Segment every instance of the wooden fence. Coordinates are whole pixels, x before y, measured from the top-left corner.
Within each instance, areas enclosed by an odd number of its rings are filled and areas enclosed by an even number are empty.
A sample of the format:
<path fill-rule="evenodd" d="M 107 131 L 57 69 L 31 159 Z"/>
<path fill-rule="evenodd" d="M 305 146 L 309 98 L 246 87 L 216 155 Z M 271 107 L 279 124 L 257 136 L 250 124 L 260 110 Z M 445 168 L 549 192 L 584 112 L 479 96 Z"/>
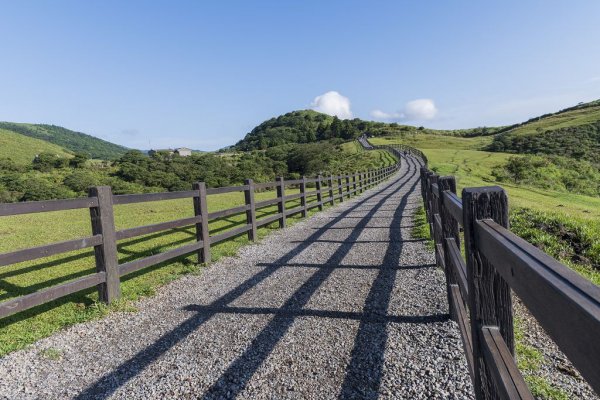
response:
<path fill-rule="evenodd" d="M 458 323 L 477 399 L 534 399 L 517 367 L 514 354 L 513 315 L 511 295 L 513 291 L 596 392 L 600 394 L 600 288 L 513 233 L 508 228 L 508 200 L 505 191 L 499 187 L 464 188 L 461 198 L 457 197 L 455 177 L 449 176 L 441 177 L 422 166 L 421 173 L 421 188 L 431 235 L 434 241 L 436 264 L 445 271 L 447 295 L 452 318 Z"/>
<path fill-rule="evenodd" d="M 211 246 L 244 234 L 252 241 L 257 240 L 257 228 L 278 222 L 280 228 L 285 227 L 287 217 L 298 214 L 305 218 L 308 211 L 314 208 L 322 210 L 324 206 L 360 193 L 386 179 L 399 168 L 400 160 L 398 156 L 398 163 L 387 167 L 346 175 L 285 180 L 279 177 L 276 182 L 256 183 L 249 179 L 241 186 L 209 188 L 202 182 L 193 185 L 192 190 L 175 192 L 127 195 L 113 195 L 109 186 L 91 187 L 88 198 L 4 204 L 0 204 L 0 217 L 4 216 L 88 208 L 90 212 L 92 232 L 91 236 L 0 254 L 0 267 L 93 247 L 97 272 L 74 280 L 0 303 L 0 319 L 8 316 L 92 287 L 97 286 L 100 300 L 108 303 L 120 297 L 121 277 L 151 266 L 183 256 L 197 253 L 199 262 L 209 263 L 211 259 Z M 194 210 L 194 217 L 120 230 L 115 229 L 113 206 L 126 204 L 178 199 L 192 198 Z M 118 260 L 117 242 L 121 240 L 182 227 L 196 226 L 196 241 L 178 248 L 144 258 L 120 264 Z M 210 195 L 243 191 L 246 204 L 232 208 L 209 213 L 207 206 Z M 246 224 L 212 236 L 209 231 L 209 221 L 240 214 L 246 214 Z M 277 198 L 255 202 L 255 190 L 276 188 Z M 257 219 L 257 210 L 277 205 L 277 214 Z M 286 210 L 286 201 L 300 199 L 300 206 Z M 299 188 L 300 192 L 286 195 L 285 190 L 291 186 Z"/>

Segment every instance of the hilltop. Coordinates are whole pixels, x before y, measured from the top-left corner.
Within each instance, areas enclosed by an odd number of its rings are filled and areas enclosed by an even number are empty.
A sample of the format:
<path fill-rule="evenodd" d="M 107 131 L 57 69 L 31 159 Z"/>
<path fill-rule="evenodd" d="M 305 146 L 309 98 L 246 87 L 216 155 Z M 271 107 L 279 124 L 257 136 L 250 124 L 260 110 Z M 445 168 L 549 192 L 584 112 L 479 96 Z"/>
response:
<path fill-rule="evenodd" d="M 398 133 L 420 129 L 412 126 L 362 120 L 357 118 L 349 120 L 341 120 L 336 117 L 310 110 L 300 110 L 287 113 L 267 120 L 257 126 L 233 147 L 239 151 L 262 150 L 269 148 L 289 144 L 311 143 L 335 139 L 346 141 L 353 140 L 363 134 L 375 136 Z"/>
<path fill-rule="evenodd" d="M 0 129 L 0 158 L 9 158 L 14 162 L 20 165 L 30 164 L 36 155 L 43 153 L 51 153 L 61 157 L 72 157 L 71 153 L 61 147 L 46 141 L 22 135 L 9 130 Z"/>
<path fill-rule="evenodd" d="M 62 152 L 84 153 L 93 158 L 99 159 L 110 160 L 118 158 L 127 152 L 127 148 L 95 137 L 87 134 L 70 130 L 59 126 L 42 124 L 36 124 L 5 122 L 0 122 L 0 129 L 4 132 L 11 132 L 18 135 L 36 139 L 53 144 L 63 149 Z M 24 146 L 20 148 L 27 153 L 31 153 L 29 146 Z M 11 134 L 12 138 L 22 141 L 22 139 Z M 49 150 L 53 152 L 57 150 Z"/>

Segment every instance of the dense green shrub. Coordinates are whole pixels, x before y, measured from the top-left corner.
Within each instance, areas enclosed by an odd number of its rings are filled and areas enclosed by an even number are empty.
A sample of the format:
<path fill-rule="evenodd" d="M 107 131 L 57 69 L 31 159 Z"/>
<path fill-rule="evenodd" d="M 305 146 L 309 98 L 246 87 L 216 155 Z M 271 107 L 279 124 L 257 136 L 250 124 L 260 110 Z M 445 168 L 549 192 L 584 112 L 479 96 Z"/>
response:
<path fill-rule="evenodd" d="M 526 240 L 552 256 L 565 262 L 590 267 L 596 271 L 600 271 L 600 237 L 599 233 L 593 224 L 561 215 L 523 208 L 511 209 L 510 218 L 511 230 Z"/>
<path fill-rule="evenodd" d="M 69 164 L 69 159 L 52 153 L 42 152 L 35 157 L 32 163 L 33 169 L 43 172 L 49 172 L 53 169 L 57 169 L 66 168 Z"/>
<path fill-rule="evenodd" d="M 496 136 L 487 150 L 491 151 L 531 154 L 551 154 L 586 160 L 600 164 L 600 121 L 593 124 L 581 125 L 545 131 L 524 135 L 508 133 Z"/>
<path fill-rule="evenodd" d="M 527 155 L 510 157 L 504 165 L 499 165 L 492 170 L 492 175 L 500 182 L 508 181 L 513 183 L 546 189 L 556 190 L 595 196 L 600 195 L 600 171 L 597 166 L 587 161 L 555 156 L 535 156 Z"/>

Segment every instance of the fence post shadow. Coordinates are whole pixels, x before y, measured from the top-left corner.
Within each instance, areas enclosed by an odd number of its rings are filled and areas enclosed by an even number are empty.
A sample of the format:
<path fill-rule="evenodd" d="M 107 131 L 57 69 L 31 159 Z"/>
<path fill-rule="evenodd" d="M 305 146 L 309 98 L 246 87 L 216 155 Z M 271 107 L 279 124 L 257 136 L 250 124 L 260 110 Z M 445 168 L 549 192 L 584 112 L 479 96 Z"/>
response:
<path fill-rule="evenodd" d="M 142 350 L 88 387 L 77 396 L 78 399 L 97 398 L 107 398 L 120 387 L 136 376 L 159 357 L 185 338 L 217 313 L 213 311 L 206 314 L 197 313 L 184 321 L 174 329 L 166 333 L 150 346 Z M 251 277 L 212 303 L 211 307 L 217 309 L 230 303 L 271 276 L 277 268 L 267 268 Z M 343 219 L 345 215 L 385 191 L 387 188 L 382 188 L 377 191 L 358 201 L 335 219 L 329 222 L 321 229 L 311 234 L 306 242 L 299 245 L 283 257 L 282 261 L 289 261 L 297 254 L 307 248 L 311 242 L 319 238 L 327 229 Z M 313 292 L 328 274 L 322 271 L 317 271 L 313 280 L 307 283 L 306 289 Z M 405 178 L 409 171 L 408 170 L 396 180 L 401 180 Z M 289 304 L 300 306 L 303 301 Z M 285 323 L 285 319 L 280 319 L 278 323 Z M 264 336 L 254 340 L 264 340 Z M 256 368 L 261 364 L 256 364 Z"/>

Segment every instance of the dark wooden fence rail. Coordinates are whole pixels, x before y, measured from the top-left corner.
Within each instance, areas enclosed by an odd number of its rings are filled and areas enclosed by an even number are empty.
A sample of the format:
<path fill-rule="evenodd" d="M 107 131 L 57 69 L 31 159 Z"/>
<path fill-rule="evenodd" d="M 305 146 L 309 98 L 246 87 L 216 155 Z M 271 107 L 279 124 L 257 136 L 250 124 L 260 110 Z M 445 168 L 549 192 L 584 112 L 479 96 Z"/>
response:
<path fill-rule="evenodd" d="M 188 191 L 127 195 L 112 195 L 110 187 L 95 187 L 90 189 L 89 198 L 4 204 L 0 204 L 0 217 L 14 215 L 77 209 L 90 209 L 92 236 L 0 254 L 0 267 L 93 247 L 96 261 L 96 272 L 89 275 L 0 303 L 0 318 L 8 316 L 77 292 L 97 286 L 101 301 L 108 303 L 120 297 L 120 283 L 121 277 L 151 266 L 183 256 L 197 253 L 199 262 L 207 263 L 211 261 L 211 246 L 244 234 L 252 241 L 257 240 L 257 228 L 278 222 L 280 228 L 286 227 L 286 218 L 298 214 L 305 218 L 309 210 L 316 208 L 322 210 L 324 205 L 342 201 L 380 183 L 396 172 L 400 165 L 400 156 L 397 164 L 386 167 L 347 175 L 285 180 L 279 177 L 276 182 L 256 183 L 249 179 L 242 186 L 207 188 L 203 182 L 197 183 Z M 113 210 L 115 205 L 188 198 L 193 200 L 194 217 L 120 230 L 115 229 Z M 181 227 L 196 226 L 196 241 L 178 248 L 121 264 L 118 261 L 117 241 Z M 209 213 L 207 206 L 210 195 L 243 191 L 246 204 L 236 207 Z M 246 214 L 246 224 L 214 235 L 210 235 L 209 221 L 239 214 Z M 277 198 L 255 202 L 255 190 L 275 189 Z M 277 205 L 277 213 L 263 218 L 257 218 L 257 210 Z M 298 207 L 287 209 L 286 202 L 300 199 Z M 288 187 L 299 187 L 301 193 L 285 194 Z"/>
<path fill-rule="evenodd" d="M 596 392 L 600 394 L 600 288 L 513 233 L 508 228 L 508 200 L 505 191 L 499 187 L 464 188 L 461 199 L 456 194 L 456 180 L 452 176 L 440 177 L 424 166 L 421 170 L 421 188 L 428 221 L 434 244 L 437 265 L 446 272 L 447 293 L 451 316 L 459 325 L 477 399 L 501 398 L 534 399 L 515 364 L 511 291 L 515 293 Z M 464 246 L 465 261 L 461 251 L 461 241 Z"/>

